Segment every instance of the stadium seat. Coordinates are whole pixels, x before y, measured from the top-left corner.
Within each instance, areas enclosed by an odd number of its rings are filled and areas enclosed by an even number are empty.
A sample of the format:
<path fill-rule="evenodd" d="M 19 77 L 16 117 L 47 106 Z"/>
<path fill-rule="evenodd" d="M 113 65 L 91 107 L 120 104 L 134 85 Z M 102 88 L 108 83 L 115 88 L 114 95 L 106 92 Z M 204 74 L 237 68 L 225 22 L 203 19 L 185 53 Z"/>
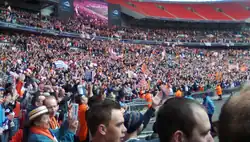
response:
<path fill-rule="evenodd" d="M 147 16 L 157 17 L 161 17 L 173 19 L 181 19 L 202 20 L 223 20 L 227 21 L 238 20 L 244 20 L 250 18 L 250 10 L 246 10 L 248 6 L 250 9 L 250 2 L 235 2 L 219 3 L 204 4 L 202 3 L 198 4 L 194 4 L 172 3 L 167 3 L 145 2 L 140 2 L 124 0 L 116 1 L 118 0 L 108 0 L 108 2 L 115 4 L 119 4 L 124 7 L 136 12 L 143 14 Z M 217 11 L 216 8 L 221 9 L 221 12 Z"/>
<path fill-rule="evenodd" d="M 232 19 L 226 16 L 220 12 L 216 11 L 215 8 L 214 8 L 208 4 L 190 4 L 190 8 L 191 6 L 195 11 L 209 20 L 232 20 Z"/>
<path fill-rule="evenodd" d="M 222 9 L 223 11 L 224 12 L 235 19 L 236 20 L 244 20 L 248 18 L 250 18 L 250 11 L 246 10 L 240 3 L 232 2 L 228 2 L 230 3 L 216 3 L 212 4 L 214 7 Z"/>
<path fill-rule="evenodd" d="M 145 13 L 150 16 L 160 17 L 173 18 L 177 18 L 172 15 L 168 13 L 162 9 L 158 8 L 156 3 L 146 2 L 130 2 L 133 3 L 135 5 L 136 5 L 137 8 L 141 10 Z"/>
<path fill-rule="evenodd" d="M 176 4 L 162 3 L 161 5 L 165 7 L 165 9 L 174 15 L 181 19 L 188 19 L 201 20 L 205 20 L 204 18 L 187 9 L 188 7 L 187 5 L 183 4 Z"/>
<path fill-rule="evenodd" d="M 116 0 L 107 0 L 107 2 L 114 4 L 119 4 L 124 7 L 128 9 L 142 14 L 147 15 L 147 14 L 143 12 L 143 11 L 139 9 L 135 6 L 133 6 L 130 4 L 131 3 L 125 0 L 118 0 L 120 1 Z"/>
<path fill-rule="evenodd" d="M 240 3 L 244 6 L 250 7 L 250 2 L 244 1 L 246 2 L 242 2 Z"/>

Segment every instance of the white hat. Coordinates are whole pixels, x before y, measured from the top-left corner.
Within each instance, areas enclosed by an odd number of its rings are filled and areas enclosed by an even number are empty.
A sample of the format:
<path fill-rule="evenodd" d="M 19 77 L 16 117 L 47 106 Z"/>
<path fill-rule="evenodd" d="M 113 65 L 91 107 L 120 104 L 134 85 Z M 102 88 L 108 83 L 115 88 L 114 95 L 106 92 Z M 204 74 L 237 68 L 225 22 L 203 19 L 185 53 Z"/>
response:
<path fill-rule="evenodd" d="M 29 121 L 33 120 L 33 119 L 37 118 L 37 117 L 42 115 L 48 113 L 48 110 L 46 106 L 42 106 L 38 107 L 34 109 L 30 112 L 29 113 L 28 117 L 29 115 Z"/>

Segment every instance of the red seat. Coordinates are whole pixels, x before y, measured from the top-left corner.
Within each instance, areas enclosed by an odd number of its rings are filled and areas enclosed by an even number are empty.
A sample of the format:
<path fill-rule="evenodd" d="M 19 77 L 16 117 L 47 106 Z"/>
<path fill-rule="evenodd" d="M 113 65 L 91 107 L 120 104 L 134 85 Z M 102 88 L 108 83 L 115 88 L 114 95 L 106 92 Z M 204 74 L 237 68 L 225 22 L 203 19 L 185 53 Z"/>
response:
<path fill-rule="evenodd" d="M 223 12 L 224 12 L 230 16 L 237 20 L 244 20 L 248 18 L 250 18 L 250 11 L 246 10 L 244 6 L 243 6 L 239 3 L 234 2 L 231 2 L 227 3 L 215 3 L 212 5 L 223 10 Z"/>
<path fill-rule="evenodd" d="M 144 2 L 131 2 L 136 5 L 137 8 L 141 10 L 148 15 L 158 17 L 174 18 L 175 18 L 174 16 L 157 7 L 157 4 L 156 3 Z"/>
<path fill-rule="evenodd" d="M 244 1 L 246 2 L 242 2 L 240 3 L 246 6 L 250 7 L 250 2 Z"/>
<path fill-rule="evenodd" d="M 179 18 L 184 19 L 190 19 L 199 20 L 203 20 L 205 19 L 199 16 L 193 12 L 187 9 L 189 7 L 185 4 L 178 4 L 162 3 L 161 5 L 165 7 L 165 9 Z"/>
<path fill-rule="evenodd" d="M 232 19 L 226 16 L 220 12 L 217 12 L 213 7 L 208 4 L 190 4 L 190 8 L 191 6 L 195 11 L 209 20 L 232 20 Z"/>
<path fill-rule="evenodd" d="M 143 2 L 139 2 L 124 0 L 108 0 L 108 2 L 115 4 L 119 4 L 124 7 L 147 16 L 158 17 L 164 17 L 174 19 L 178 18 L 181 19 L 202 20 L 229 20 L 229 21 L 233 20 L 232 18 L 236 19 L 237 20 L 244 20 L 248 18 L 250 18 L 250 11 L 246 10 L 246 6 L 250 6 L 250 2 L 238 2 L 216 3 L 206 4 L 202 3 L 196 4 L 171 3 L 165 3 Z M 216 7 L 222 9 L 225 14 L 221 12 L 216 11 Z M 165 10 L 161 9 L 157 7 L 159 5 L 165 8 Z M 195 10 L 194 12 L 193 12 L 187 8 L 191 8 Z M 228 16 L 224 15 L 227 14 Z"/>

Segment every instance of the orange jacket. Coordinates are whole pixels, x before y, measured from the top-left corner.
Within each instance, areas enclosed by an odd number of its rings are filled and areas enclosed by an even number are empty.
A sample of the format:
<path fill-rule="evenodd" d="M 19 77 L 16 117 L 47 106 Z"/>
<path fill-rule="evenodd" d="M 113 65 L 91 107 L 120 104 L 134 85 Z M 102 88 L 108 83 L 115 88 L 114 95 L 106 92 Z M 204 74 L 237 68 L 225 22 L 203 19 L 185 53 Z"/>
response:
<path fill-rule="evenodd" d="M 12 137 L 10 141 L 11 142 L 22 142 L 23 140 L 23 130 L 21 129 L 19 129 Z"/>
<path fill-rule="evenodd" d="M 220 85 L 217 85 L 216 87 L 216 91 L 217 95 L 222 95 L 222 89 Z"/>
<path fill-rule="evenodd" d="M 88 129 L 86 119 L 86 112 L 88 107 L 86 106 L 88 105 L 83 104 L 81 105 L 79 105 L 78 115 L 78 119 L 80 124 L 79 123 L 80 127 L 79 130 L 77 134 L 77 136 L 79 136 L 80 141 L 82 141 L 86 140 L 88 132 Z"/>
<path fill-rule="evenodd" d="M 145 96 L 142 90 L 140 90 L 139 95 L 140 98 L 143 99 L 145 98 Z"/>
<path fill-rule="evenodd" d="M 149 109 L 152 105 L 152 97 L 150 93 L 146 93 L 148 94 L 145 94 L 145 100 L 147 101 Z"/>
<path fill-rule="evenodd" d="M 20 104 L 19 102 L 16 102 L 16 105 L 14 109 L 13 110 L 15 114 L 15 118 L 19 118 L 21 109 Z"/>
<path fill-rule="evenodd" d="M 179 89 L 175 94 L 175 97 L 182 97 L 182 93 Z"/>
<path fill-rule="evenodd" d="M 19 96 L 22 96 L 23 95 L 22 88 L 24 83 L 22 82 L 24 81 L 18 80 L 17 84 L 16 85 L 17 94 L 18 92 Z"/>

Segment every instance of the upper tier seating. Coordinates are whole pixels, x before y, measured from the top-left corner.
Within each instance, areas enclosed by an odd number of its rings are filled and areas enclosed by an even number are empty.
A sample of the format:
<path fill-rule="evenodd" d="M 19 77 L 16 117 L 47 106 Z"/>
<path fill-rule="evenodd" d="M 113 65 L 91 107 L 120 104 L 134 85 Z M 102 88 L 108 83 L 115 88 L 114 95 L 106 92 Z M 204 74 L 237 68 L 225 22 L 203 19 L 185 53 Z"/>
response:
<path fill-rule="evenodd" d="M 220 12 L 216 11 L 217 10 L 208 4 L 190 4 L 189 6 L 193 8 L 195 11 L 209 20 L 232 20 L 232 19 L 226 16 Z"/>
<path fill-rule="evenodd" d="M 150 16 L 162 17 L 171 18 L 175 18 L 174 16 L 164 11 L 164 10 L 157 7 L 157 4 L 153 3 L 145 2 L 141 3 L 143 2 L 130 2 L 133 3 L 135 5 L 136 5 L 137 8 L 142 10 L 145 13 Z"/>
<path fill-rule="evenodd" d="M 250 18 L 250 11 L 246 10 L 245 7 L 240 4 L 240 3 L 233 2 L 231 3 L 218 3 L 212 4 L 214 7 L 222 9 L 223 11 L 224 12 L 229 15 L 233 18 L 237 20 L 243 20 L 249 18 Z"/>
<path fill-rule="evenodd" d="M 202 3 L 198 4 L 194 4 L 172 3 L 167 3 L 145 2 L 139 2 L 123 0 L 108 0 L 108 2 L 116 4 L 120 4 L 122 6 L 131 10 L 142 14 L 146 16 L 159 17 L 163 17 L 172 19 L 176 19 L 207 20 L 223 20 L 227 21 L 238 20 L 244 20 L 250 18 L 250 11 L 246 9 L 247 6 L 250 7 L 250 2 L 233 2 L 221 3 L 204 4 Z"/>
<path fill-rule="evenodd" d="M 190 10 L 188 10 L 188 6 L 184 4 L 171 4 L 163 3 L 160 5 L 164 6 L 166 10 L 175 15 L 179 18 L 184 19 L 188 19 L 201 20 L 205 20 L 204 18 L 196 14 Z"/>
<path fill-rule="evenodd" d="M 120 1 L 116 0 L 108 0 L 109 3 L 118 4 L 119 4 L 124 7 L 131 10 L 142 14 L 147 15 L 146 13 L 145 13 L 140 9 L 136 7 L 134 7 L 131 5 L 130 5 L 128 1 L 124 0 L 118 0 Z"/>

